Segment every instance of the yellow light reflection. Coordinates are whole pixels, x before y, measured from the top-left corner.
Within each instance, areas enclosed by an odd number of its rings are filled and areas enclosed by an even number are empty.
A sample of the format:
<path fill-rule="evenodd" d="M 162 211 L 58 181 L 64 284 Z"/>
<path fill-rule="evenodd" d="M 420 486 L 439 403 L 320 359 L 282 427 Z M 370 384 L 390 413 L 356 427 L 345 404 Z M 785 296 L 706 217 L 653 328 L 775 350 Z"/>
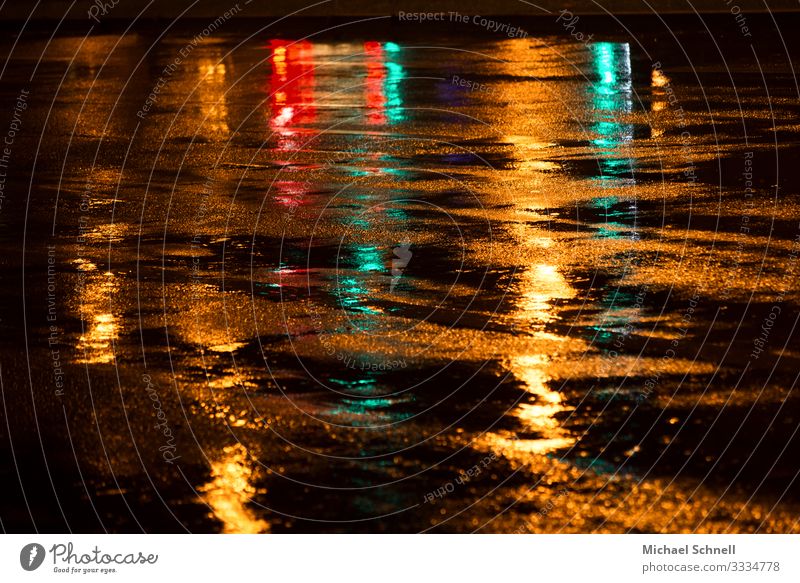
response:
<path fill-rule="evenodd" d="M 82 317 L 84 321 L 84 334 L 79 337 L 78 342 L 79 362 L 87 364 L 101 364 L 113 362 L 114 358 L 113 344 L 118 336 L 118 319 L 109 309 L 112 295 L 118 287 L 111 272 L 96 275 L 96 271 L 92 271 L 80 297 Z"/>
<path fill-rule="evenodd" d="M 286 46 L 276 46 L 273 52 L 273 60 L 275 71 L 275 75 L 277 75 L 282 82 L 286 81 L 287 66 L 286 63 Z"/>
<path fill-rule="evenodd" d="M 661 70 L 657 69 L 653 69 L 651 75 L 651 84 L 653 87 L 657 87 L 661 88 L 669 85 L 669 79 Z"/>
<path fill-rule="evenodd" d="M 516 152 L 515 168 L 519 171 L 544 172 L 550 172 L 559 170 L 561 166 L 554 162 L 540 158 L 548 156 L 548 150 L 554 147 L 555 143 L 538 140 L 530 136 L 510 135 L 505 135 L 502 141 L 514 145 Z"/>
<path fill-rule="evenodd" d="M 228 534 L 254 534 L 268 532 L 269 524 L 263 520 L 257 518 L 247 505 L 253 495 L 260 492 L 250 482 L 253 472 L 252 467 L 248 464 L 247 451 L 240 443 L 223 449 L 223 457 L 218 461 L 211 463 L 212 480 L 199 489 L 206 501 L 213 511 L 215 517 L 223 523 L 222 532 Z"/>
<path fill-rule="evenodd" d="M 549 361 L 544 355 L 526 355 L 512 359 L 511 368 L 517 377 L 525 383 L 526 390 L 536 397 L 534 403 L 522 403 L 514 412 L 525 428 L 526 432 L 537 432 L 541 437 L 534 439 L 517 441 L 517 449 L 530 453 L 546 453 L 556 449 L 570 446 L 576 441 L 566 430 L 562 429 L 560 420 L 555 415 L 572 410 L 563 404 L 561 394 L 548 388 L 549 376 L 547 372 Z"/>
<path fill-rule="evenodd" d="M 533 455 L 542 455 L 573 445 L 577 439 L 563 428 L 557 415 L 572 410 L 564 402 L 561 393 L 550 389 L 552 360 L 545 354 L 530 352 L 531 343 L 524 343 L 528 350 L 509 358 L 506 365 L 532 397 L 529 402 L 521 403 L 511 412 L 520 422 L 520 431 L 518 435 L 506 431 L 487 436 L 489 448 L 521 463 L 530 463 Z M 544 329 L 544 325 L 555 320 L 554 301 L 574 297 L 575 291 L 561 274 L 555 264 L 537 263 L 519 274 L 516 309 L 512 316 L 518 328 L 528 331 L 536 341 L 552 341 L 555 337 Z M 528 240 L 528 247 L 533 244 Z"/>
<path fill-rule="evenodd" d="M 651 86 L 654 90 L 651 102 L 651 111 L 655 113 L 663 111 L 668 108 L 668 101 L 666 97 L 666 92 L 664 88 L 669 87 L 670 81 L 668 77 L 659 69 L 653 69 L 651 75 Z M 651 123 L 651 137 L 659 137 L 663 135 L 664 131 L 663 127 L 657 127 Z"/>
<path fill-rule="evenodd" d="M 256 388 L 258 385 L 248 378 L 244 376 L 235 370 L 227 370 L 213 375 L 207 374 L 207 384 L 209 388 L 220 390 L 239 388 L 243 389 L 250 388 Z M 236 426 L 242 426 L 246 424 L 246 420 L 240 419 L 231 421 L 231 425 Z"/>
<path fill-rule="evenodd" d="M 197 66 L 199 81 L 197 85 L 197 92 L 201 105 L 201 115 L 204 120 L 202 129 L 205 134 L 212 136 L 227 136 L 229 132 L 229 127 L 227 123 L 228 111 L 226 94 L 228 87 L 226 80 L 227 69 L 225 65 L 212 59 L 201 59 Z"/>
<path fill-rule="evenodd" d="M 548 323 L 554 319 L 551 302 L 557 299 L 566 299 L 574 297 L 574 291 L 560 273 L 557 266 L 543 263 L 534 266 L 519 275 L 519 294 L 518 311 L 516 318 L 531 325 Z"/>
<path fill-rule="evenodd" d="M 243 342 L 230 341 L 230 342 L 223 343 L 209 346 L 208 350 L 212 352 L 226 353 L 230 352 L 234 352 L 239 349 L 245 347 L 247 344 Z"/>

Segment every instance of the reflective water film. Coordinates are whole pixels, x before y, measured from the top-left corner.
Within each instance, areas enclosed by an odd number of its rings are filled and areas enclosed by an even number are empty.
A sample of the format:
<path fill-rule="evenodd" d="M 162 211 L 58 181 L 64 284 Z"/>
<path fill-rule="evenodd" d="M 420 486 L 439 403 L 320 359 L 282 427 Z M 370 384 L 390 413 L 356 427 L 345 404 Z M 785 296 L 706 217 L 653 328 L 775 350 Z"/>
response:
<path fill-rule="evenodd" d="M 199 21 L 168 29 L 99 27 L 88 35 L 63 28 L 4 38 L 3 132 L 11 132 L 2 165 L 2 403 L 2 529 L 89 532 L 795 532 L 799 531 L 798 258 L 800 235 L 798 88 L 792 63 L 798 48 L 766 19 L 757 44 L 743 44 L 733 20 L 712 35 L 695 19 L 669 26 L 648 19 L 627 31 L 609 20 L 582 20 L 589 41 L 551 18 L 510 37 L 488 29 L 429 32 L 406 24 L 224 23 L 205 35 Z"/>

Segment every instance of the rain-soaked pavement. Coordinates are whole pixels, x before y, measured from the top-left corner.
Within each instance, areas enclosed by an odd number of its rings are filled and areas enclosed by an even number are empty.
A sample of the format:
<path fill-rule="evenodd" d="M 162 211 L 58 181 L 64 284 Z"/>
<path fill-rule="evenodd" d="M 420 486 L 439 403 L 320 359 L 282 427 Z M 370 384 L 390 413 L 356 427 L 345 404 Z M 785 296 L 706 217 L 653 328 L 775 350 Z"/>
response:
<path fill-rule="evenodd" d="M 696 20 L 669 28 L 652 20 L 624 35 L 596 29 L 589 44 L 554 22 L 522 39 L 495 34 L 357 25 L 251 29 L 224 27 L 198 39 L 204 23 L 139 27 L 79 32 L 44 30 L 5 36 L 0 135 L 15 129 L 3 166 L 0 352 L 3 412 L 0 519 L 4 530 L 164 532 L 455 532 L 798 531 L 799 494 L 798 289 L 800 234 L 798 87 L 788 54 L 798 55 L 795 38 L 782 38 L 766 18 L 752 39 L 743 38 L 734 19 L 720 18 L 712 36 Z"/>

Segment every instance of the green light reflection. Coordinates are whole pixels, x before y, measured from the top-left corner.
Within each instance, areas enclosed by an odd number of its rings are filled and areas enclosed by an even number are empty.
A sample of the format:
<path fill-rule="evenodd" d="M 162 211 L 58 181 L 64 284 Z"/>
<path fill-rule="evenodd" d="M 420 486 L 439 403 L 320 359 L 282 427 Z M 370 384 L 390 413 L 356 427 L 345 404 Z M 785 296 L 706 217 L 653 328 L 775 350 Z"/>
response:
<path fill-rule="evenodd" d="M 633 161 L 620 151 L 625 144 L 633 139 L 633 124 L 619 121 L 632 111 L 632 87 L 630 49 L 628 43 L 610 43 L 604 42 L 590 45 L 596 82 L 589 86 L 593 109 L 597 114 L 596 121 L 590 126 L 596 137 L 590 142 L 599 149 L 599 178 L 602 182 L 633 182 L 632 171 Z"/>

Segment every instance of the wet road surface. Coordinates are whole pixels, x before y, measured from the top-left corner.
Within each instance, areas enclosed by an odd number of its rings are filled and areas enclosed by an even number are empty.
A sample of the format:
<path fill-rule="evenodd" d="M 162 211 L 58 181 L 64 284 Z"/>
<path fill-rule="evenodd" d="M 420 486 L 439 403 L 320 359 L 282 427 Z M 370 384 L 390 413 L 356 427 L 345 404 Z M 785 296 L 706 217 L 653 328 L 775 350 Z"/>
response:
<path fill-rule="evenodd" d="M 725 20 L 713 39 L 698 25 L 670 34 L 656 25 L 636 36 L 598 33 L 587 45 L 555 26 L 526 38 L 414 36 L 402 28 L 374 33 L 362 24 L 322 35 L 310 30 L 244 32 L 223 28 L 197 41 L 200 24 L 167 32 L 34 33 L 4 40 L 3 133 L 18 112 L 2 208 L 2 464 L 5 530 L 152 532 L 796 532 L 798 528 L 798 249 L 798 89 L 788 54 L 799 54 L 767 21 L 752 49 Z"/>

